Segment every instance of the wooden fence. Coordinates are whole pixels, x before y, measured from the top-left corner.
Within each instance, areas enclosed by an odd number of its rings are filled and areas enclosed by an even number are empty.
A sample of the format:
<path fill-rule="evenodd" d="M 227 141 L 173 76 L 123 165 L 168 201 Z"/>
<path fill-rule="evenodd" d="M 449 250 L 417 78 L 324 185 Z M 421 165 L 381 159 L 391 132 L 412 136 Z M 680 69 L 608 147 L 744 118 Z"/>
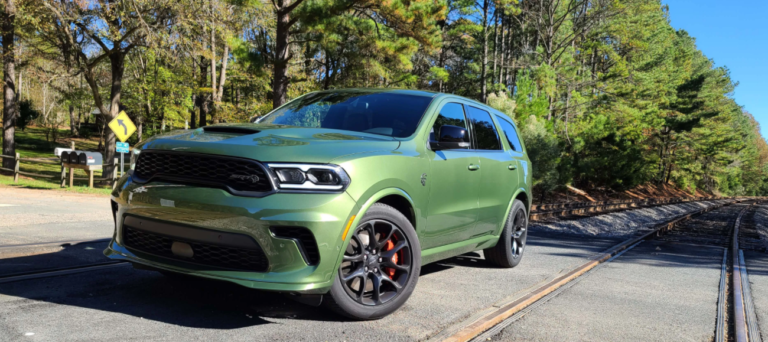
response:
<path fill-rule="evenodd" d="M 14 182 L 18 182 L 19 175 L 23 175 L 31 177 L 54 179 L 55 178 L 60 177 L 61 187 L 66 187 L 67 171 L 68 168 L 63 164 L 60 159 L 54 160 L 50 159 L 28 158 L 21 158 L 19 152 L 14 155 L 16 156 L 0 155 L 0 160 L 7 158 L 14 159 L 14 165 L 13 169 L 0 167 L 0 170 L 14 173 L 13 174 Z M 59 165 L 61 171 L 59 175 L 47 175 L 23 171 L 20 170 L 20 164 L 23 163 L 53 165 Z M 110 181 L 113 187 L 118 177 L 119 159 L 114 157 L 112 175 L 109 177 L 105 177 L 102 170 L 102 177 L 91 179 L 94 181 Z M 75 180 L 90 180 L 90 177 L 70 177 Z M 73 174 L 75 169 L 69 169 Z M 89 183 L 89 187 L 93 185 Z"/>

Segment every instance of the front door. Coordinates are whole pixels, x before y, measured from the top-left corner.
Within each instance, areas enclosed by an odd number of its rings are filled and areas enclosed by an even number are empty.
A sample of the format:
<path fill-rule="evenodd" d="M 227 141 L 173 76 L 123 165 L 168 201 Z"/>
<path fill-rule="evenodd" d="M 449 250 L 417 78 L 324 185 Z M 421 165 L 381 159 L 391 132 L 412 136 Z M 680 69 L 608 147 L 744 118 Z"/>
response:
<path fill-rule="evenodd" d="M 427 225 L 423 233 L 422 248 L 427 249 L 462 241 L 469 237 L 477 221 L 477 214 L 480 178 L 480 161 L 476 154 L 470 150 L 470 143 L 468 134 L 466 148 L 449 150 L 429 151 L 431 159 L 430 166 L 430 172 L 427 178 L 430 185 L 429 202 L 427 209 Z M 446 103 L 440 110 L 439 115 L 434 124 L 429 139 L 434 139 L 442 125 L 450 125 L 462 127 L 469 131 L 463 105 L 458 103 Z"/>

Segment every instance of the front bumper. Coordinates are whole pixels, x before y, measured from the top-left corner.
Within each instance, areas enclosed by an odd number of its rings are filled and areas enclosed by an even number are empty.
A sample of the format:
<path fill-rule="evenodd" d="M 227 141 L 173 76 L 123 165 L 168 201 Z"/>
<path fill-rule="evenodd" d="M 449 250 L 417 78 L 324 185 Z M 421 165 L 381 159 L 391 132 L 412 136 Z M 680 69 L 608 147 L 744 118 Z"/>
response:
<path fill-rule="evenodd" d="M 342 236 L 346 223 L 359 207 L 347 193 L 325 194 L 301 194 L 279 193 L 260 198 L 234 196 L 222 190 L 164 183 L 136 184 L 128 176 L 122 179 L 112 197 L 116 220 L 116 227 L 113 238 L 104 254 L 112 259 L 125 260 L 165 270 L 233 282 L 248 287 L 267 290 L 306 293 L 324 293 L 328 291 L 336 275 L 344 244 Z M 130 216 L 164 223 L 213 231 L 247 235 L 258 243 L 268 260 L 268 269 L 264 272 L 242 271 L 201 265 L 189 262 L 161 257 L 126 247 L 123 240 L 124 219 Z M 315 265 L 308 265 L 300 245 L 294 240 L 273 236 L 269 227 L 305 227 L 313 234 L 317 244 L 319 260 Z"/>

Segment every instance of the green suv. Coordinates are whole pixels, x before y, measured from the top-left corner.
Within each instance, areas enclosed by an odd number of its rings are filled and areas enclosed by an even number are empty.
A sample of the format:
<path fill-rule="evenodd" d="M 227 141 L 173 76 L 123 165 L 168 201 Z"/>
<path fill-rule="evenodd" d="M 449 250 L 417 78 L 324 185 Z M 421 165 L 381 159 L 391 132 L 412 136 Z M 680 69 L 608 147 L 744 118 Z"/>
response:
<path fill-rule="evenodd" d="M 421 91 L 381 89 L 352 89 L 314 92 L 298 98 L 249 123 L 217 125 L 155 137 L 137 146 L 132 155 L 131 170 L 118 183 L 111 197 L 116 230 L 104 255 L 171 275 L 184 274 L 228 281 L 252 288 L 288 293 L 305 302 L 312 300 L 352 319 L 377 319 L 401 307 L 414 290 L 423 264 L 482 249 L 487 261 L 501 267 L 516 267 L 525 249 L 531 194 L 531 165 L 512 119 L 483 104 L 459 96 Z"/>

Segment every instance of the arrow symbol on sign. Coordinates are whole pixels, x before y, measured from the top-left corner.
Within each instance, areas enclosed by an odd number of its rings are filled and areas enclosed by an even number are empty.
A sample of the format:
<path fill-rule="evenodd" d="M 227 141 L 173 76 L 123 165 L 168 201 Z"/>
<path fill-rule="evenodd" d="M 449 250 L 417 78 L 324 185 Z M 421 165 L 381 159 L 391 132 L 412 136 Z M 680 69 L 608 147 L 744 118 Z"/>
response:
<path fill-rule="evenodd" d="M 124 135 L 127 135 L 127 127 L 124 123 L 123 120 L 118 119 L 117 121 L 119 126 L 122 126 L 124 129 Z"/>

